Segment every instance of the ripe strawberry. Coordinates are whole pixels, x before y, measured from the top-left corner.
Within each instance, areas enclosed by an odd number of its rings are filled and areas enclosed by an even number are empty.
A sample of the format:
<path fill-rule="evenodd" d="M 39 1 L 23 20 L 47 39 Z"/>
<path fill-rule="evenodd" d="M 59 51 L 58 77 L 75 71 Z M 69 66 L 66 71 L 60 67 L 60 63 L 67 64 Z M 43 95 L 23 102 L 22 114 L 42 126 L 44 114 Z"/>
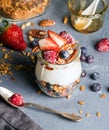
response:
<path fill-rule="evenodd" d="M 49 38 L 45 38 L 40 40 L 39 41 L 39 46 L 41 50 L 45 51 L 46 49 L 46 51 L 49 50 L 55 50 L 55 51 L 59 50 L 59 47 L 57 43 L 51 39 Z"/>
<path fill-rule="evenodd" d="M 8 100 L 13 104 L 17 106 L 20 106 L 24 104 L 24 101 L 23 96 L 17 93 L 16 93 L 12 95 Z"/>
<path fill-rule="evenodd" d="M 108 38 L 102 38 L 97 44 L 96 49 L 100 52 L 105 52 L 109 51 L 109 42 Z"/>
<path fill-rule="evenodd" d="M 49 37 L 56 42 L 59 46 L 60 47 L 67 43 L 67 40 L 66 39 L 62 37 L 58 34 L 50 30 L 47 31 Z"/>
<path fill-rule="evenodd" d="M 4 27 L 0 27 L 0 28 L 2 31 L 0 34 L 0 41 L 4 43 L 3 44 L 15 50 L 24 51 L 22 50 L 26 49 L 26 44 L 24 40 L 23 35 L 22 29 L 18 26 L 13 24 L 9 25 L 8 25 Z"/>
<path fill-rule="evenodd" d="M 44 51 L 43 54 L 43 58 L 48 62 L 54 64 L 56 62 L 57 56 L 57 52 L 55 51 Z"/>

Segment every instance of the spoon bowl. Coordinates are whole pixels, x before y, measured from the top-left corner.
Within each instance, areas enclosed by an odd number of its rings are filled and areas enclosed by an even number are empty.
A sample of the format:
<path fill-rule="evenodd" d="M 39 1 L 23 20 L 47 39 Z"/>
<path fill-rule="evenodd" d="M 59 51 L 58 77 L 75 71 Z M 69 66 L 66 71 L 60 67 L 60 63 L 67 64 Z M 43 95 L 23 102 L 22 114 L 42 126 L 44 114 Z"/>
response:
<path fill-rule="evenodd" d="M 47 107 L 39 105 L 40 104 L 30 103 L 24 103 L 20 106 L 15 105 L 9 101 L 9 98 L 15 93 L 5 88 L 0 86 L 0 94 L 5 101 L 13 107 L 18 108 L 30 107 L 37 108 L 37 109 L 49 112 L 59 115 L 70 120 L 75 121 L 81 121 L 82 117 L 78 116 L 79 115 L 74 114 L 70 113 L 72 114 L 69 113 L 61 112 Z"/>

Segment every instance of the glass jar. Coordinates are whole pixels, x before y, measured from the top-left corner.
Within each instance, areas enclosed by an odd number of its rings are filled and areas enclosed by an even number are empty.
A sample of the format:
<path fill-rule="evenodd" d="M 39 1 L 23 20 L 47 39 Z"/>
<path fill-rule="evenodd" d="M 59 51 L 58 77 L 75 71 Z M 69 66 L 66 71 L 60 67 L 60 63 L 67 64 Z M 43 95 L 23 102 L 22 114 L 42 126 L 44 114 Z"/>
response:
<path fill-rule="evenodd" d="M 96 6 L 97 7 L 96 9 L 94 8 L 89 12 L 88 10 L 87 13 L 85 13 L 87 12 L 83 13 L 85 9 L 89 7 L 93 1 L 96 1 L 94 0 L 68 0 L 68 7 L 71 13 L 71 22 L 73 27 L 78 31 L 84 33 L 89 33 L 94 32 L 98 30 L 102 27 L 104 21 L 104 17 L 107 9 L 108 7 L 108 5 L 107 0 L 100 0 L 95 3 L 94 2 L 94 6 Z M 96 5 L 97 2 L 97 6 Z"/>
<path fill-rule="evenodd" d="M 48 4 L 49 6 L 51 0 L 0 0 L 0 16 L 5 19 L 13 21 L 19 21 L 26 20 L 32 18 L 33 18 L 40 15 L 44 13 L 48 7 Z"/>
<path fill-rule="evenodd" d="M 39 57 L 37 60 L 35 70 L 35 74 L 37 79 L 37 83 L 41 90 L 46 94 L 52 97 L 64 97 L 72 94 L 73 91 L 76 87 L 77 83 L 80 83 L 77 81 L 80 81 L 80 77 L 82 69 L 81 70 L 80 54 L 81 54 L 79 45 L 77 45 L 75 56 L 71 62 L 64 64 L 53 64 L 49 63 L 45 64 L 43 62 Z"/>

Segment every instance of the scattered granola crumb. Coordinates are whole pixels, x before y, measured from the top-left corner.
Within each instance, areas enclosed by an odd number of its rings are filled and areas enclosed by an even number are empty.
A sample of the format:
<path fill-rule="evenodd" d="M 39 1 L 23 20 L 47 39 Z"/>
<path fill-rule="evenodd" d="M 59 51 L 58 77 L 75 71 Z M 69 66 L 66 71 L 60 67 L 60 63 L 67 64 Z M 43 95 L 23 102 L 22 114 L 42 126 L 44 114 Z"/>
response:
<path fill-rule="evenodd" d="M 104 99 L 108 96 L 106 94 L 102 94 L 101 93 L 100 98 Z"/>
<path fill-rule="evenodd" d="M 83 84 L 81 87 L 80 85 L 80 90 L 83 91 L 85 90 L 85 86 Z"/>
<path fill-rule="evenodd" d="M 68 16 L 65 16 L 63 19 L 63 23 L 66 24 L 68 23 Z"/>
<path fill-rule="evenodd" d="M 30 34 L 28 37 L 29 42 L 30 41 L 34 41 L 34 39 Z"/>
<path fill-rule="evenodd" d="M 80 100 L 79 102 L 78 100 L 78 104 L 83 105 L 85 104 L 85 102 Z"/>
<path fill-rule="evenodd" d="M 85 114 L 86 117 L 90 117 L 90 114 L 88 113 Z"/>
<path fill-rule="evenodd" d="M 79 110 L 79 113 L 82 114 L 83 112 L 83 110 Z"/>
<path fill-rule="evenodd" d="M 67 99 L 70 99 L 71 97 L 71 95 L 66 96 Z"/>
<path fill-rule="evenodd" d="M 101 113 L 100 112 L 96 112 L 96 116 L 99 117 L 101 116 Z"/>

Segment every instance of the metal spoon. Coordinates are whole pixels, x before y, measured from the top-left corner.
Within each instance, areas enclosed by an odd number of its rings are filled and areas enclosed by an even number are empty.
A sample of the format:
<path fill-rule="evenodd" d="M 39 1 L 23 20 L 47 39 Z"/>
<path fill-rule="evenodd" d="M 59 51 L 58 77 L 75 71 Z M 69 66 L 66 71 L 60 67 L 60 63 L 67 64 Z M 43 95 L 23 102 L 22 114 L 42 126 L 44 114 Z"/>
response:
<path fill-rule="evenodd" d="M 79 17 L 75 22 L 75 27 L 80 30 L 82 30 L 88 28 L 92 21 L 92 19 L 88 18 L 82 18 L 80 15 L 80 19 Z M 95 0 L 80 14 L 83 15 L 91 15 L 95 14 L 99 1 L 100 0 Z"/>
<path fill-rule="evenodd" d="M 32 107 L 42 110 L 56 114 L 71 120 L 76 121 L 81 121 L 82 117 L 78 116 L 74 114 L 67 113 L 63 112 L 60 112 L 56 110 L 43 106 L 37 104 L 31 103 L 25 103 L 21 106 L 17 106 L 13 104 L 8 100 L 14 93 L 11 91 L 3 87 L 0 87 L 0 94 L 4 100 L 12 106 L 16 108 Z"/>

